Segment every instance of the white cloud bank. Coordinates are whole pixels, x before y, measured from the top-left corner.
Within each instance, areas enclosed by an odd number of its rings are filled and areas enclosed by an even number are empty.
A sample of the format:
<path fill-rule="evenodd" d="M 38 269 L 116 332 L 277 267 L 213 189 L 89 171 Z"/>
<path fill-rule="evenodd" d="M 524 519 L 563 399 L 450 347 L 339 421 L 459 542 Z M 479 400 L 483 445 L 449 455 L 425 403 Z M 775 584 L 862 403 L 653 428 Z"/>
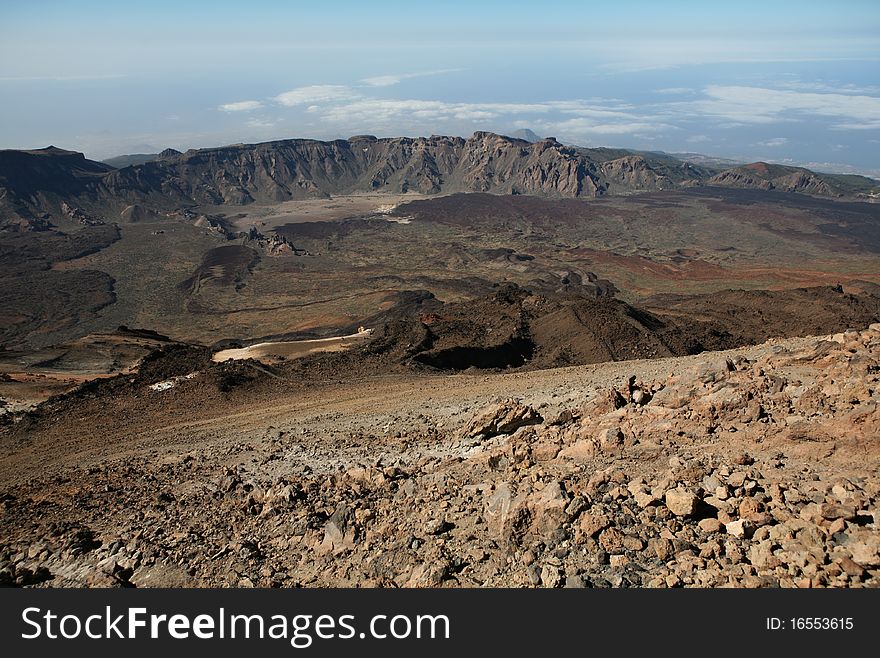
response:
<path fill-rule="evenodd" d="M 342 101 L 356 98 L 360 95 L 348 86 L 338 85 L 312 85 L 294 89 L 277 95 L 273 100 L 283 106 L 292 107 Z"/>
<path fill-rule="evenodd" d="M 443 100 L 377 97 L 378 88 L 391 86 L 402 78 L 436 74 L 448 70 L 398 76 L 380 76 L 360 80 L 375 89 L 342 85 L 315 85 L 296 88 L 277 95 L 272 100 L 282 107 L 302 109 L 323 130 L 339 132 L 376 131 L 404 132 L 408 130 L 429 133 L 469 124 L 475 129 L 489 129 L 513 125 L 525 119 L 548 133 L 571 140 L 583 139 L 591 135 L 620 135 L 634 133 L 650 133 L 673 128 L 668 124 L 637 112 L 633 107 L 618 100 L 605 98 L 539 101 L 526 103 L 452 102 Z"/>
<path fill-rule="evenodd" d="M 264 111 L 246 121 L 246 127 L 268 129 L 280 121 L 287 110 L 298 112 L 299 125 L 313 134 L 377 133 L 394 134 L 465 134 L 473 130 L 503 130 L 522 125 L 570 143 L 588 144 L 606 141 L 609 136 L 627 136 L 647 143 L 676 133 L 681 142 L 693 144 L 713 142 L 705 130 L 802 121 L 808 119 L 821 120 L 834 130 L 863 130 L 880 128 L 880 97 L 847 89 L 847 93 L 817 85 L 800 89 L 734 85 L 710 85 L 700 90 L 681 87 L 657 88 L 658 102 L 636 105 L 612 98 L 563 99 L 528 102 L 456 102 L 436 99 L 396 98 L 386 90 L 404 79 L 445 72 L 449 69 L 435 71 L 363 78 L 357 85 L 322 84 L 297 87 L 262 101 L 252 100 L 223 104 L 218 108 L 226 112 Z M 779 148 L 791 143 L 785 137 L 773 137 L 752 144 L 764 148 Z M 692 95 L 690 102 L 668 97 L 677 95 Z M 701 131 L 694 134 L 697 121 Z"/>
<path fill-rule="evenodd" d="M 260 101 L 252 100 L 245 100 L 247 101 L 242 101 L 223 104 L 218 107 L 219 111 L 230 112 L 241 112 L 257 110 L 263 107 L 263 105 Z"/>
<path fill-rule="evenodd" d="M 880 98 L 866 95 L 806 92 L 786 89 L 773 89 L 757 87 L 711 85 L 704 90 L 707 99 L 694 102 L 689 105 L 697 114 L 742 123 L 770 123 L 797 120 L 806 114 L 833 119 L 832 127 L 837 129 L 856 130 L 880 128 Z"/>

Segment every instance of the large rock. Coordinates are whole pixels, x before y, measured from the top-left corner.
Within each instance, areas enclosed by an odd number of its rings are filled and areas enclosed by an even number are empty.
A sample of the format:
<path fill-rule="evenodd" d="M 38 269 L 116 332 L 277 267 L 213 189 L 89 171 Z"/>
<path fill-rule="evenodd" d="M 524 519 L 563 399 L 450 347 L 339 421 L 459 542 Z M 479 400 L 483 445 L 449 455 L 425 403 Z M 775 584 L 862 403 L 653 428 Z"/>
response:
<path fill-rule="evenodd" d="M 540 424 L 543 420 L 540 414 L 531 407 L 513 399 L 508 399 L 488 409 L 466 427 L 463 433 L 466 438 L 487 438 L 498 435 L 512 433 L 519 428 L 528 425 Z"/>
<path fill-rule="evenodd" d="M 351 509 L 344 503 L 340 503 L 330 518 L 325 525 L 324 532 L 324 537 L 320 547 L 321 552 L 331 552 L 338 553 L 354 547 L 355 541 L 355 528 L 350 524 L 351 516 Z"/>

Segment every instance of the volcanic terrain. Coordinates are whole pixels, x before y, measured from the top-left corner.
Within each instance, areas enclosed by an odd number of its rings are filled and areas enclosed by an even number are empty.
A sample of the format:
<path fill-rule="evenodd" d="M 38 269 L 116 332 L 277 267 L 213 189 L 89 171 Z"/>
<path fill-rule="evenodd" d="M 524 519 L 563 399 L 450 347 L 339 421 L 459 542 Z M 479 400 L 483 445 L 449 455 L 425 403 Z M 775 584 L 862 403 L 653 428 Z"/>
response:
<path fill-rule="evenodd" d="M 877 504 L 880 425 L 880 208 L 876 181 L 758 163 L 722 169 L 697 165 L 663 154 L 591 149 L 478 133 L 471 137 L 297 140 L 137 156 L 101 164 L 60 148 L 0 152 L 0 561 L 0 583 L 21 585 L 164 586 L 875 586 L 880 583 Z"/>

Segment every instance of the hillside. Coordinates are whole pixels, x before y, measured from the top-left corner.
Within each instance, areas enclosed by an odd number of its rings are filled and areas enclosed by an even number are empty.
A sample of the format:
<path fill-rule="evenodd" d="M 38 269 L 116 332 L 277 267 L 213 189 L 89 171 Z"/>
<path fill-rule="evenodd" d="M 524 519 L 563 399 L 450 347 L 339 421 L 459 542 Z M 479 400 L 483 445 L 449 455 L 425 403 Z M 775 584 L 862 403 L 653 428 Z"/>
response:
<path fill-rule="evenodd" d="M 89 386 L 0 431 L 5 447 L 0 466 L 0 583 L 7 585 L 180 587 L 374 586 L 395 587 L 876 587 L 880 581 L 880 542 L 878 538 L 878 368 L 880 325 L 864 331 L 789 340 L 696 357 L 616 363 L 503 375 L 375 376 L 313 382 L 243 366 L 219 375 L 197 359 L 176 357 L 181 377 L 174 379 L 160 356 L 139 373 L 102 388 Z"/>

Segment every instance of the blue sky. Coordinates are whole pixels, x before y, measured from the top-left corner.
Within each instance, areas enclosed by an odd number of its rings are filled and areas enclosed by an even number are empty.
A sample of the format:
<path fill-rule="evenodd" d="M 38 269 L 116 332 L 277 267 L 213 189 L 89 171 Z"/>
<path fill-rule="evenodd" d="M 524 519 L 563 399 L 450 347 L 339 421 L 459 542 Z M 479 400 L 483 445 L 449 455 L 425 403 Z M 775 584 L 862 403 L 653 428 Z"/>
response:
<path fill-rule="evenodd" d="M 720 8 L 689 2 L 458 2 L 183 2 L 0 2 L 0 148 L 32 148 L 51 144 L 83 151 L 90 157 L 296 137 L 337 138 L 362 133 L 385 135 L 469 134 L 475 130 L 508 132 L 525 127 L 570 143 L 671 151 L 693 151 L 729 158 L 800 163 L 827 170 L 880 172 L 880 3 L 873 0 L 738 2 Z"/>

